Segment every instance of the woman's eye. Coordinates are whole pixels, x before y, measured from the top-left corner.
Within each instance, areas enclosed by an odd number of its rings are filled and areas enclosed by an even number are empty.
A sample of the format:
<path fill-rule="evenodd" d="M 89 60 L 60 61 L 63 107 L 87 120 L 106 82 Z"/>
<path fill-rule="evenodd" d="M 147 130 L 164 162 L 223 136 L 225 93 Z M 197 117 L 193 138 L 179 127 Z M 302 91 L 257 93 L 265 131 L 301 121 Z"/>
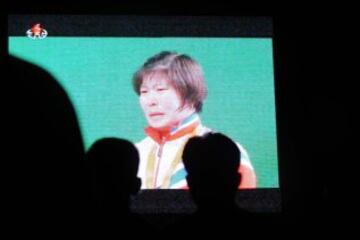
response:
<path fill-rule="evenodd" d="M 163 91 L 167 90 L 167 88 L 158 88 L 157 91 Z"/>
<path fill-rule="evenodd" d="M 149 91 L 146 90 L 140 90 L 140 94 L 145 94 Z"/>

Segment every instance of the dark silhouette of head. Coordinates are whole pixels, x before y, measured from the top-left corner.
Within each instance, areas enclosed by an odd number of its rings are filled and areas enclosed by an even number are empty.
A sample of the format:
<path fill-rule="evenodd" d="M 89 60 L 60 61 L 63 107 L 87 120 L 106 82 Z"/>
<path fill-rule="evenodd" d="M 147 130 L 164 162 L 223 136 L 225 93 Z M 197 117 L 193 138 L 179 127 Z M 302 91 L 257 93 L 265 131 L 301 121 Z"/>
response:
<path fill-rule="evenodd" d="M 27 217 L 33 220 L 37 218 L 46 219 L 52 222 L 61 218 L 62 215 L 69 217 L 78 209 L 79 198 L 79 175 L 84 154 L 84 149 L 80 129 L 74 109 L 70 100 L 65 91 L 49 73 L 37 66 L 12 56 L 8 56 L 8 84 L 7 91 L 11 92 L 11 96 L 7 102 L 9 109 L 6 119 L 10 119 L 10 124 L 7 128 L 9 132 L 6 151 L 9 151 L 8 158 L 9 168 L 7 169 L 10 192 L 8 196 L 13 207 L 13 215 Z"/>
<path fill-rule="evenodd" d="M 131 195 L 137 194 L 140 189 L 141 181 L 137 176 L 139 161 L 139 157 L 138 152 L 134 145 L 128 141 L 115 138 L 105 138 L 95 142 L 91 147 L 87 153 L 85 163 L 89 178 L 90 193 L 92 194 L 93 207 L 101 212 L 111 214 L 112 211 L 115 214 L 119 212 L 129 212 L 130 199 Z"/>
<path fill-rule="evenodd" d="M 203 136 L 191 138 L 186 145 L 183 154 L 183 160 L 187 174 L 187 180 L 190 191 L 194 201 L 200 210 L 211 209 L 211 211 L 236 208 L 235 201 L 235 197 L 241 178 L 240 174 L 238 171 L 240 163 L 240 152 L 236 144 L 231 139 L 224 135 L 219 133 L 209 133 Z"/>

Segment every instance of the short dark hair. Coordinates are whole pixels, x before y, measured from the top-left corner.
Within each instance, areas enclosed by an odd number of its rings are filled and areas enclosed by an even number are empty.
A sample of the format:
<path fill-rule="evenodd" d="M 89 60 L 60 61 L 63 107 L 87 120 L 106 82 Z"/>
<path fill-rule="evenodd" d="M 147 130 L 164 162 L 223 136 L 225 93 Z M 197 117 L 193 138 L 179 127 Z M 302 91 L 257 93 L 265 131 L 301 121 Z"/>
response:
<path fill-rule="evenodd" d="M 165 75 L 180 95 L 184 104 L 188 104 L 194 107 L 197 112 L 201 111 L 204 99 L 206 99 L 207 91 L 204 79 L 204 75 L 200 65 L 193 59 L 189 56 L 184 54 L 179 54 L 175 52 L 163 51 L 149 58 L 139 70 L 133 75 L 133 86 L 136 93 L 140 96 L 140 89 L 145 77 L 155 73 L 160 73 Z"/>

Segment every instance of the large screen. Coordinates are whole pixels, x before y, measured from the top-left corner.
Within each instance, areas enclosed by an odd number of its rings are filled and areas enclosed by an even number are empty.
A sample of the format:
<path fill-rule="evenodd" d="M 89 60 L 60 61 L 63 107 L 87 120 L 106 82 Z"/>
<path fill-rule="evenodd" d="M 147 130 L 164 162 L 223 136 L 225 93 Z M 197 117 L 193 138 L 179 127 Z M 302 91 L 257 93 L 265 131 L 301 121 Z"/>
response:
<path fill-rule="evenodd" d="M 186 57 L 194 61 L 201 69 L 207 94 L 202 101 L 202 111 L 197 111 L 184 121 L 184 126 L 195 117 L 204 128 L 223 133 L 237 143 L 241 151 L 242 163 L 251 169 L 253 176 L 248 185 L 239 186 L 239 194 L 248 194 L 246 198 L 239 198 L 240 205 L 255 211 L 279 211 L 280 205 L 275 94 L 272 19 L 268 17 L 241 17 L 138 16 L 92 15 L 9 15 L 9 29 L 8 50 L 10 54 L 26 60 L 43 68 L 52 74 L 67 92 L 75 108 L 87 150 L 96 140 L 106 137 L 126 138 L 138 146 L 151 139 L 147 130 L 154 122 L 162 120 L 179 96 L 169 94 L 164 101 L 167 108 L 157 116 L 149 117 L 143 97 L 151 89 L 139 89 L 140 93 L 135 90 L 133 77 L 150 58 L 166 53 Z M 175 191 L 152 191 L 156 189 L 178 189 L 176 183 L 164 185 L 160 184 L 146 185 L 144 180 L 142 186 L 144 199 L 134 201 L 135 209 L 145 209 L 164 208 L 159 206 L 160 202 L 147 203 L 158 194 L 179 194 Z M 187 209 L 183 202 L 175 208 Z M 142 155 L 140 151 L 141 158 L 146 158 L 148 153 Z M 140 168 L 147 168 L 140 163 Z"/>

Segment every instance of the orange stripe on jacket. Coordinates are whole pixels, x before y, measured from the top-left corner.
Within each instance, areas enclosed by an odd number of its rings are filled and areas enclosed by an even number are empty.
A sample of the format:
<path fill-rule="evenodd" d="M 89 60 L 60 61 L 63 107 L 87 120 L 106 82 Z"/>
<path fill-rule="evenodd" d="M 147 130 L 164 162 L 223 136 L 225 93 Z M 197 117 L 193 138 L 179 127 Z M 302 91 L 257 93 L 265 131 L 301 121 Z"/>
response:
<path fill-rule="evenodd" d="M 251 189 L 256 188 L 256 176 L 254 170 L 250 167 L 244 164 L 241 164 L 239 168 L 239 172 L 241 175 L 241 181 L 239 185 L 239 189 Z"/>

